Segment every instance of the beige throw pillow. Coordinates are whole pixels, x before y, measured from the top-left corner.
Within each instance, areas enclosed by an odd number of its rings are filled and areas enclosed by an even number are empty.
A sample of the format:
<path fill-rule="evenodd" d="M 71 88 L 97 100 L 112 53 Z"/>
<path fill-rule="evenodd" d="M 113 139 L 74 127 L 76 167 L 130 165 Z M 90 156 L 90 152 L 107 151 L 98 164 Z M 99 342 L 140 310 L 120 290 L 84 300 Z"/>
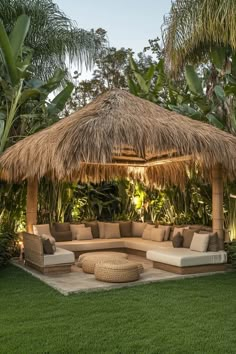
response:
<path fill-rule="evenodd" d="M 142 236 L 143 239 L 147 240 L 151 240 L 151 231 L 154 227 L 155 229 L 155 225 L 147 225 L 144 230 Z"/>
<path fill-rule="evenodd" d="M 104 222 L 98 222 L 99 236 L 99 238 L 105 238 L 104 229 Z"/>
<path fill-rule="evenodd" d="M 77 239 L 77 235 L 79 232 L 81 228 L 85 228 L 85 225 L 83 224 L 70 224 L 70 229 L 72 233 L 72 240 L 76 240 Z"/>
<path fill-rule="evenodd" d="M 208 247 L 209 241 L 209 234 L 202 234 L 194 233 L 192 241 L 190 246 L 190 250 L 200 252 L 206 252 Z"/>
<path fill-rule="evenodd" d="M 104 223 L 104 237 L 105 239 L 120 238 L 120 228 L 119 223 Z"/>
<path fill-rule="evenodd" d="M 164 240 L 165 230 L 160 228 L 153 228 L 151 231 L 151 239 L 152 241 L 161 242 Z"/>
<path fill-rule="evenodd" d="M 165 230 L 164 241 L 168 241 L 169 239 L 170 234 L 171 226 L 167 225 L 161 225 L 157 226 L 161 229 L 164 229 Z"/>
<path fill-rule="evenodd" d="M 143 232 L 147 225 L 146 223 L 138 222 L 134 222 L 133 220 L 132 225 L 132 236 L 137 237 L 142 237 Z"/>
<path fill-rule="evenodd" d="M 93 239 L 91 228 L 92 227 L 82 227 L 77 231 L 76 235 L 76 239 L 79 240 L 89 240 Z"/>
<path fill-rule="evenodd" d="M 40 236 L 42 236 L 44 234 L 52 236 L 51 233 L 49 224 L 41 224 L 39 225 L 33 225 L 33 234 Z"/>

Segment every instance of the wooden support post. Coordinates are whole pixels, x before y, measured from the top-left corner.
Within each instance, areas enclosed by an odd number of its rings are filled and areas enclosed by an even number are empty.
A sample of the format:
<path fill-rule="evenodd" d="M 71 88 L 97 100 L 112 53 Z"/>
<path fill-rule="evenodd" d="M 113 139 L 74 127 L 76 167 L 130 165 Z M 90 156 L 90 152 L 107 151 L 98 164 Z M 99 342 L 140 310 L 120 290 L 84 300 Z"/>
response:
<path fill-rule="evenodd" d="M 224 249 L 224 224 L 223 203 L 223 177 L 222 166 L 218 163 L 212 170 L 212 216 L 213 228 L 213 232 L 217 232 L 219 237 L 220 243 L 219 242 L 220 249 Z"/>
<path fill-rule="evenodd" d="M 31 233 L 33 232 L 32 225 L 37 224 L 37 212 L 38 192 L 38 182 L 37 178 L 33 178 L 35 179 L 29 179 L 27 182 L 27 193 L 26 210 L 27 230 L 27 232 Z"/>

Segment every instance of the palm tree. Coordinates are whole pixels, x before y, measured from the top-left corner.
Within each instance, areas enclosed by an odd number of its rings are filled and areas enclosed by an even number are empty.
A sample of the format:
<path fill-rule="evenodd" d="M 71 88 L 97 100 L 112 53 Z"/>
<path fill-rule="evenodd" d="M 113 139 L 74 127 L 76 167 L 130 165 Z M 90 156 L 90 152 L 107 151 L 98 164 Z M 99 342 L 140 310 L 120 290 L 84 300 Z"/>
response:
<path fill-rule="evenodd" d="M 79 66 L 83 63 L 88 69 L 92 65 L 98 54 L 100 49 L 106 45 L 106 39 L 93 30 L 88 31 L 78 28 L 76 23 L 72 21 L 61 11 L 57 5 L 50 0 L 0 0 L 0 17 L 9 35 L 18 17 L 23 13 L 30 16 L 31 22 L 30 29 L 25 41 L 25 45 L 33 49 L 33 63 L 36 69 L 36 76 L 46 80 L 52 75 L 56 68 L 60 68 L 65 69 L 65 62 L 74 63 Z"/>
<path fill-rule="evenodd" d="M 219 48 L 222 47 L 235 51 L 236 47 L 236 0 L 177 0 L 172 3 L 170 13 L 164 18 L 163 31 L 163 38 L 165 49 L 166 65 L 175 76 L 183 67 L 187 63 L 196 63 L 208 59 L 207 53 L 214 51 L 219 55 Z"/>

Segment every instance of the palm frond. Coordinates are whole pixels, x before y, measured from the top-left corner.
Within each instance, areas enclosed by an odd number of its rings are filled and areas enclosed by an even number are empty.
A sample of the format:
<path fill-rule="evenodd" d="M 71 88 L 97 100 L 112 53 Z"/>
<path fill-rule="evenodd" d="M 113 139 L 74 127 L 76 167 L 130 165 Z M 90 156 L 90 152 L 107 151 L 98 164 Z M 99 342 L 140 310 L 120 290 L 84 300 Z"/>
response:
<path fill-rule="evenodd" d="M 1 0 L 0 5 L 0 18 L 3 22 L 7 32 L 10 32 L 18 16 L 23 13 L 27 14 L 31 19 L 31 26 L 25 44 L 33 49 L 33 62 L 37 70 L 36 76 L 46 79 L 59 67 L 65 69 L 65 62 L 73 63 L 79 67 L 84 64 L 86 68 L 91 68 L 102 46 L 106 44 L 99 41 L 96 32 L 92 30 L 88 31 L 79 28 L 76 23 L 70 19 L 61 11 L 57 5 L 50 0 Z"/>
<path fill-rule="evenodd" d="M 195 63 L 206 59 L 206 54 L 211 48 L 225 46 L 230 48 L 236 50 L 236 0 L 177 0 L 172 4 L 170 12 L 164 19 L 162 30 L 167 68 L 175 75 L 180 71 L 184 64 L 189 63 Z"/>

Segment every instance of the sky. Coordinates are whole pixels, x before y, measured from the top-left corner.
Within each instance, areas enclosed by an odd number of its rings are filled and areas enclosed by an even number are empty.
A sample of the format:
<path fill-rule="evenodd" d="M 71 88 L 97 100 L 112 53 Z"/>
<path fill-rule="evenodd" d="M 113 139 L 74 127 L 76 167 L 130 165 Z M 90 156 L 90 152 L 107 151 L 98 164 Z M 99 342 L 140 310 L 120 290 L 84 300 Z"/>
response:
<path fill-rule="evenodd" d="M 171 0 L 82 0 L 54 0 L 67 16 L 76 21 L 79 27 L 88 30 L 92 28 L 96 29 L 100 27 L 107 30 L 110 46 L 131 48 L 136 52 L 142 51 L 143 48 L 148 45 L 148 39 L 153 39 L 158 36 L 161 37 L 161 33 L 160 28 L 163 22 L 163 16 L 168 13 L 171 5 Z"/>

